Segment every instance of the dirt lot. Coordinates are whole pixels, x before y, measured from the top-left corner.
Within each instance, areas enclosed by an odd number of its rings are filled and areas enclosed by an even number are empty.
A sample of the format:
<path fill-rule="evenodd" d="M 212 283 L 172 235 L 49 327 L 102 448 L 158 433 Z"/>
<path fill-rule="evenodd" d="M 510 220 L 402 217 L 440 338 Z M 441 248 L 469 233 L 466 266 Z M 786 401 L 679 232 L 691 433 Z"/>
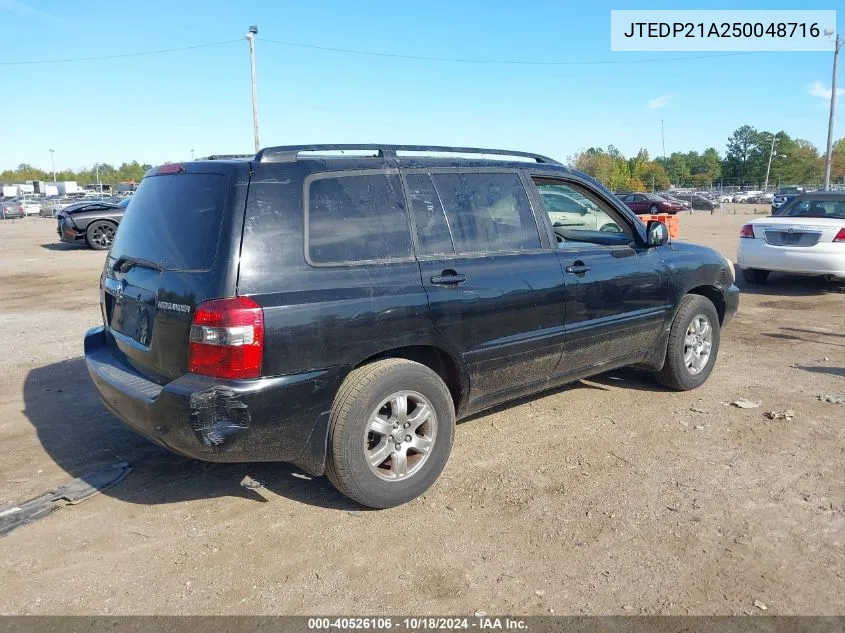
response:
<path fill-rule="evenodd" d="M 82 334 L 101 320 L 96 289 L 104 254 L 56 244 L 54 222 L 37 218 L 0 222 L 0 508 L 28 499 L 80 475 L 124 459 L 135 469 L 120 485 L 77 506 L 67 507 L 2 539 L 0 614 L 37 614 L 470 613 L 559 614 L 762 614 L 755 600 L 767 606 L 766 614 L 845 614 L 845 406 L 819 402 L 819 393 L 845 394 L 845 286 L 775 275 L 761 288 L 744 288 L 739 316 L 725 332 L 716 370 L 705 387 L 691 393 L 669 393 L 636 371 L 613 372 L 460 423 L 452 456 L 441 479 L 423 498 L 392 511 L 366 511 L 345 500 L 323 479 L 311 479 L 283 464 L 209 465 L 173 456 L 124 428 L 99 402 L 81 360 Z M 747 215 L 682 215 L 681 236 L 735 256 L 738 229 Z M 739 397 L 762 401 L 761 408 L 744 410 L 726 405 Z M 795 409 L 792 421 L 767 420 L 764 411 Z M 267 484 L 254 491 L 239 485 L 246 474 Z"/>

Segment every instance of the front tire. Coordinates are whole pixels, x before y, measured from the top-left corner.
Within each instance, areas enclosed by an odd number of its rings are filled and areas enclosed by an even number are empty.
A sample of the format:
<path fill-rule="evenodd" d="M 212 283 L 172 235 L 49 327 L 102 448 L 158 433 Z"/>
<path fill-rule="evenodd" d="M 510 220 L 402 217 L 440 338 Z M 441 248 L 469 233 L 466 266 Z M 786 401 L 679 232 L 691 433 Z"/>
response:
<path fill-rule="evenodd" d="M 717 357 L 720 340 L 720 323 L 716 308 L 710 300 L 700 295 L 686 295 L 681 301 L 670 330 L 664 366 L 656 375 L 658 382 L 674 390 L 683 391 L 694 389 L 705 383 L 711 373 Z"/>
<path fill-rule="evenodd" d="M 339 389 L 332 408 L 327 459 L 326 476 L 339 491 L 362 505 L 373 508 L 388 508 L 408 502 L 428 490 L 441 473 L 451 452 L 455 423 L 454 403 L 446 385 L 436 373 L 422 364 L 403 359 L 384 359 L 359 367 L 351 372 Z"/>
<path fill-rule="evenodd" d="M 747 283 L 756 285 L 764 283 L 767 279 L 770 271 L 750 268 L 743 268 L 743 278 Z"/>
<path fill-rule="evenodd" d="M 658 213 L 659 209 L 657 205 L 656 204 L 652 204 L 649 208 L 649 213 L 653 215 Z"/>
<path fill-rule="evenodd" d="M 103 220 L 96 221 L 87 227 L 85 237 L 86 242 L 89 247 L 94 250 L 107 250 L 111 247 L 117 227 L 113 223 Z"/>

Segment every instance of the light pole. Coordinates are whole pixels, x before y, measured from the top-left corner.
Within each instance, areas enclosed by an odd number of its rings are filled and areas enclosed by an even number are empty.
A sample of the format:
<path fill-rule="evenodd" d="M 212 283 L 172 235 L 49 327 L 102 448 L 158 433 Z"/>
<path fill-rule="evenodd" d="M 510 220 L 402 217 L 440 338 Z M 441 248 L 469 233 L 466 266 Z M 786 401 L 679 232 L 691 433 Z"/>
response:
<path fill-rule="evenodd" d="M 768 193 L 768 183 L 771 166 L 773 157 L 775 141 L 776 141 L 776 134 L 773 134 L 769 158 L 766 172 L 764 188 L 764 192 Z"/>
<path fill-rule="evenodd" d="M 51 155 L 51 164 L 53 177 L 53 181 L 55 184 L 56 180 L 56 176 L 54 158 L 54 149 L 49 149 L 49 151 Z"/>
<path fill-rule="evenodd" d="M 100 183 L 99 170 L 99 164 L 95 163 L 96 180 L 97 184 L 97 189 L 99 193 L 101 198 L 102 198 L 102 188 Z"/>
<path fill-rule="evenodd" d="M 827 142 L 825 159 L 824 190 L 829 190 L 831 168 L 832 152 L 832 141 L 834 125 L 837 84 L 838 64 L 838 58 L 842 43 L 841 36 L 837 33 L 834 43 L 834 55 L 830 107 Z M 825 29 L 825 35 L 830 36 L 834 35 L 832 29 Z"/>
<path fill-rule="evenodd" d="M 255 65 L 255 54 L 254 41 L 258 31 L 258 27 L 254 25 L 249 27 L 248 32 L 245 37 L 249 43 L 250 53 L 251 73 L 252 95 L 252 105 L 254 136 L 254 142 L 256 154 L 260 150 L 259 135 L 258 107 L 257 102 L 256 70 Z"/>
<path fill-rule="evenodd" d="M 191 161 L 194 161 L 194 149 L 192 149 L 190 150 L 191 156 Z"/>

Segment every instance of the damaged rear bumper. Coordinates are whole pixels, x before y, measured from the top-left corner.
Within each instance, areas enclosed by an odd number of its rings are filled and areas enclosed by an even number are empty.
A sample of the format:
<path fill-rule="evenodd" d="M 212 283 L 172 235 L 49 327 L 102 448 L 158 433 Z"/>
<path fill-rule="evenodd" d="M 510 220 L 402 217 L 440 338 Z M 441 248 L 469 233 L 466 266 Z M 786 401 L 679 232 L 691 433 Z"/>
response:
<path fill-rule="evenodd" d="M 280 461 L 294 463 L 310 474 L 321 475 L 324 470 L 329 414 L 333 398 L 349 368 L 338 367 L 292 375 L 246 380 L 223 380 L 192 374 L 187 374 L 165 385 L 150 381 L 137 372 L 107 345 L 104 328 L 99 327 L 88 331 L 85 338 L 85 357 L 88 370 L 101 398 L 109 410 L 135 431 L 175 453 L 201 460 L 223 462 Z"/>

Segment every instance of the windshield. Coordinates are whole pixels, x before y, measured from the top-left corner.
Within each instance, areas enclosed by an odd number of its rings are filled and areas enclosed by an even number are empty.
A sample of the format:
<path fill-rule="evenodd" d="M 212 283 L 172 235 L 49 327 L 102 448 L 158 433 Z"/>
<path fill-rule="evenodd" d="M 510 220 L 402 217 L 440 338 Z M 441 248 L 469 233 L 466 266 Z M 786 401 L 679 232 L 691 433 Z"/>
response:
<path fill-rule="evenodd" d="M 813 217 L 822 218 L 845 219 L 845 197 L 839 200 L 806 199 L 784 208 L 782 212 L 774 215 L 797 217 Z"/>
<path fill-rule="evenodd" d="M 801 189 L 797 187 L 785 187 L 777 190 L 777 195 L 782 195 L 797 194 L 801 192 Z"/>

